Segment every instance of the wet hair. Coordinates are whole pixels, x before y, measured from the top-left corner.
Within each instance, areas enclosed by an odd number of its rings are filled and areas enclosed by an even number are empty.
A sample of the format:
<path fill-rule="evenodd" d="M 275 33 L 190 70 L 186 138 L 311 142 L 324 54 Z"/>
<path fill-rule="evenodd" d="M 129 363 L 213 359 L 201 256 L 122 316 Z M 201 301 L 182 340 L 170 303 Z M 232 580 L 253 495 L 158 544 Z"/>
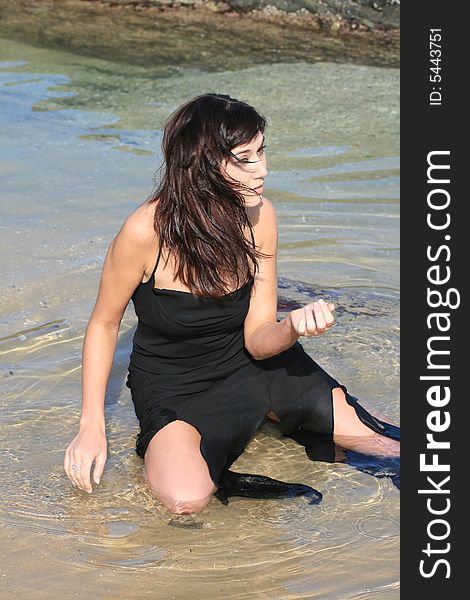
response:
<path fill-rule="evenodd" d="M 188 287 L 192 293 L 217 299 L 230 292 L 227 280 L 237 282 L 236 287 L 254 277 L 259 268 L 257 258 L 266 256 L 245 239 L 244 226 L 253 233 L 241 191 L 251 189 L 239 182 L 225 178 L 221 171 L 221 162 L 233 156 L 230 151 L 237 146 L 246 144 L 265 131 L 266 119 L 250 105 L 226 95 L 211 92 L 200 95 L 186 102 L 171 114 L 165 124 L 162 141 L 163 163 L 164 170 L 157 188 L 146 202 L 155 203 L 154 227 L 159 239 L 159 253 L 164 246 L 175 259 L 176 277 Z"/>

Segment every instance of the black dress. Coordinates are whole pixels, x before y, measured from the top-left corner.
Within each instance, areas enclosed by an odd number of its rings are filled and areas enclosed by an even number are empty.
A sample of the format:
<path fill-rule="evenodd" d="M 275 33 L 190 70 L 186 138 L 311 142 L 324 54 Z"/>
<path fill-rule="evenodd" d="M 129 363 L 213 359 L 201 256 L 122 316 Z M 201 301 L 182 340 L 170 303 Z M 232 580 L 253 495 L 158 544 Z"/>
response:
<path fill-rule="evenodd" d="M 137 454 L 143 458 L 151 438 L 166 425 L 175 420 L 182 420 L 194 426 L 201 435 L 200 451 L 207 463 L 212 480 L 219 486 L 221 472 L 231 466 L 263 423 L 267 412 L 272 410 L 280 417 L 285 435 L 294 432 L 301 426 L 319 434 L 332 434 L 333 428 L 332 388 L 342 386 L 325 372 L 304 350 L 300 343 L 273 357 L 262 360 L 254 360 L 244 346 L 243 327 L 248 311 L 253 280 L 223 297 L 222 302 L 185 291 L 155 288 L 154 278 L 160 254 L 150 279 L 137 287 L 132 296 L 138 323 L 134 337 L 127 382 L 140 424 L 136 447 Z"/>

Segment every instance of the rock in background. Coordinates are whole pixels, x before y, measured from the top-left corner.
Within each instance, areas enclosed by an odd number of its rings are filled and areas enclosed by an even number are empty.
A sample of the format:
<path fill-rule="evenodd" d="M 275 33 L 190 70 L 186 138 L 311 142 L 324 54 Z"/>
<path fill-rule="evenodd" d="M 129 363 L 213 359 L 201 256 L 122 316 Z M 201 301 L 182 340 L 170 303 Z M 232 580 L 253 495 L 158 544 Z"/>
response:
<path fill-rule="evenodd" d="M 369 27 L 398 28 L 400 21 L 400 0 L 220 0 L 94 0 L 100 2 L 115 5 L 125 5 L 145 8 L 154 7 L 197 7 L 205 5 L 215 12 L 227 12 L 231 10 L 241 13 L 245 13 L 253 11 L 262 11 L 268 15 L 275 15 L 281 13 L 293 13 L 306 12 L 316 16 L 321 20 L 330 23 L 344 20 L 348 22 L 355 22 Z"/>
<path fill-rule="evenodd" d="M 399 67 L 399 3 L 392 0 L 213 0 L 0 0 L 0 36 L 39 47 L 58 49 L 119 62 L 145 66 L 195 67 L 210 70 L 238 69 L 261 63 L 331 61 L 389 67 Z"/>

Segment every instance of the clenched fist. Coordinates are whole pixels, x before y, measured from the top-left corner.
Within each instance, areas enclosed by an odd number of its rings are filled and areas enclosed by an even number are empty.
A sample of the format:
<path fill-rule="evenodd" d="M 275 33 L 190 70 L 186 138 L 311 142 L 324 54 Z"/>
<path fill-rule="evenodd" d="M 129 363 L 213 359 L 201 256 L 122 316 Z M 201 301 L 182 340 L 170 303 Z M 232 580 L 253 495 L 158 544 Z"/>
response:
<path fill-rule="evenodd" d="M 332 327 L 334 320 L 333 312 L 335 308 L 334 304 L 325 302 L 324 300 L 320 299 L 301 308 L 291 311 L 288 315 L 291 325 L 298 335 L 307 337 L 316 336 L 323 333 Z"/>

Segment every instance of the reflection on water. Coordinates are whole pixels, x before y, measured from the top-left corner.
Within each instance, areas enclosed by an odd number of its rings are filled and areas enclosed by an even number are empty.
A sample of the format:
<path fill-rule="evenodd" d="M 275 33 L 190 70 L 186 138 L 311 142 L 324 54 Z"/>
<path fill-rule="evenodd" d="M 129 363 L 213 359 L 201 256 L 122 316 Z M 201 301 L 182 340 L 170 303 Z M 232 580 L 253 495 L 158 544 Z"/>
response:
<path fill-rule="evenodd" d="M 170 111 L 187 97 L 211 89 L 226 91 L 258 105 L 269 119 L 267 197 L 275 202 L 279 218 L 279 315 L 320 296 L 336 303 L 336 323 L 329 335 L 303 341 L 305 349 L 367 406 L 392 422 L 398 422 L 398 238 L 396 96 L 397 73 L 393 70 L 328 64 L 262 65 L 227 74 L 187 70 L 154 78 L 143 68 L 130 69 L 103 62 L 99 85 L 93 86 L 98 61 L 0 42 L 5 61 L 0 72 L 2 208 L 2 271 L 0 352 L 1 506 L 2 539 L 11 549 L 7 578 L 13 588 L 50 600 L 66 597 L 72 588 L 92 597 L 121 598 L 148 593 L 157 598 L 201 597 L 262 598 L 361 598 L 394 599 L 398 597 L 398 492 L 388 478 L 374 478 L 346 464 L 310 463 L 300 445 L 282 437 L 278 425 L 267 422 L 234 466 L 236 470 L 305 483 L 323 492 L 324 501 L 313 507 L 302 498 L 262 501 L 231 497 L 228 508 L 214 498 L 191 528 L 170 526 L 171 517 L 154 501 L 143 480 L 141 459 L 133 452 L 138 425 L 124 381 L 135 322 L 131 309 L 125 313 L 106 399 L 109 456 L 102 482 L 90 497 L 72 488 L 62 470 L 63 451 L 77 429 L 80 394 L 80 356 L 85 326 L 94 302 L 102 261 L 106 248 L 125 217 L 149 194 L 160 159 L 161 124 Z M 298 80 L 313 82 L 303 95 L 294 94 Z M 44 584 L 38 593 L 33 584 L 39 577 Z"/>

